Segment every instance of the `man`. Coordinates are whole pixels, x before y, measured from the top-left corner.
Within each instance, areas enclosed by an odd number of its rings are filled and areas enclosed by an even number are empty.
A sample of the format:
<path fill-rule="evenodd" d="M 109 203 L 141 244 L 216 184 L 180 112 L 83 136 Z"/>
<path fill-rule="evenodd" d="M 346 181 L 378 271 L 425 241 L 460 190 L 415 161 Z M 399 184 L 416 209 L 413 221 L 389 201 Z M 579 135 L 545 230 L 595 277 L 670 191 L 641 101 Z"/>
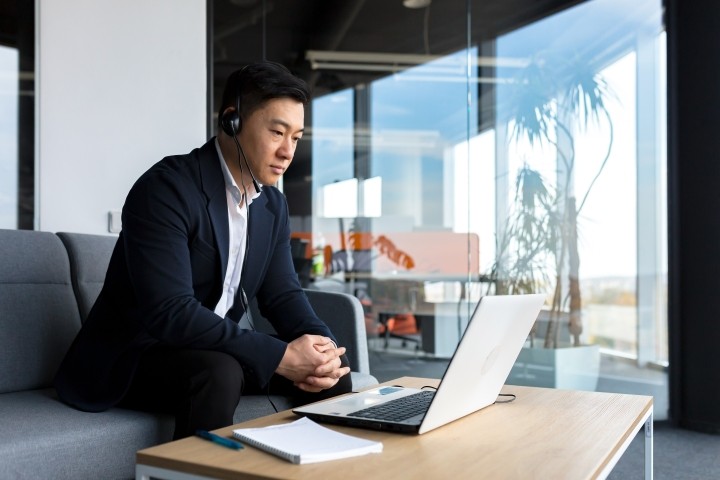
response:
<path fill-rule="evenodd" d="M 232 424 L 233 413 L 243 393 L 279 393 L 292 395 L 298 404 L 350 391 L 351 384 L 344 347 L 338 347 L 329 329 L 312 310 L 295 274 L 290 251 L 288 213 L 285 198 L 274 186 L 290 164 L 304 128 L 304 106 L 310 98 L 305 83 L 278 64 L 266 62 L 247 66 L 229 77 L 218 114 L 220 127 L 218 136 L 189 154 L 167 157 L 144 173 L 129 192 L 122 213 L 123 228 L 111 258 L 104 286 L 94 306 L 59 369 L 55 382 L 61 400 L 84 411 L 100 411 L 116 405 L 146 410 L 174 412 L 176 420 L 175 439 L 190 435 L 197 429 L 213 429 Z M 247 300 L 254 298 L 279 335 L 271 336 L 237 325 L 247 308 Z"/>

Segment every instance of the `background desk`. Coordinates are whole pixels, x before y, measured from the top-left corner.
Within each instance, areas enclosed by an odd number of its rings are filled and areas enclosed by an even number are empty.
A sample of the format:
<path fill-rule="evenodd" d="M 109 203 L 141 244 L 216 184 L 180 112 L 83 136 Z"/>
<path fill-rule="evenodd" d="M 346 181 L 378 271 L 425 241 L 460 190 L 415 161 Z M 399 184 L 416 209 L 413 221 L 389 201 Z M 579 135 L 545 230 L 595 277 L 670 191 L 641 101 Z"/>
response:
<path fill-rule="evenodd" d="M 313 479 L 341 477 L 345 480 L 383 478 L 415 478 L 432 479 L 463 478 L 486 479 L 588 479 L 605 478 L 640 429 L 646 427 L 645 478 L 652 479 L 652 397 L 594 392 L 565 391 L 532 387 L 504 386 L 503 393 L 516 393 L 517 399 L 511 403 L 494 405 L 426 434 L 418 436 L 339 427 L 331 427 L 349 434 L 384 442 L 384 451 L 379 454 L 306 465 L 295 465 L 251 447 L 238 451 L 233 451 L 197 438 L 189 438 L 142 450 L 137 455 L 137 479 L 150 477 L 188 479 L 194 478 Z M 285 412 L 243 423 L 244 428 L 282 423 L 298 419 L 292 412 Z M 405 377 L 386 383 L 410 386 L 437 385 L 438 380 Z M 219 435 L 230 436 L 235 426 L 216 430 Z"/>

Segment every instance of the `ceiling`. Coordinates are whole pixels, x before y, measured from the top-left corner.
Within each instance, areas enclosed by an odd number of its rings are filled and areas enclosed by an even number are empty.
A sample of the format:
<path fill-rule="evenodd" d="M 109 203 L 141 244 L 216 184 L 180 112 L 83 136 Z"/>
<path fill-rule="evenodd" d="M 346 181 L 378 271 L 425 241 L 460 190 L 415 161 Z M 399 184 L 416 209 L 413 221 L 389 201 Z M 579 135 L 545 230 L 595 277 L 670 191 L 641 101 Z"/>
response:
<path fill-rule="evenodd" d="M 308 51 L 339 52 L 365 52 L 400 55 L 404 54 L 441 55 L 459 51 L 471 44 L 481 45 L 502 35 L 579 3 L 584 0 L 433 0 L 428 8 L 406 8 L 401 0 L 216 0 L 211 4 L 213 21 L 213 85 L 216 111 L 225 80 L 231 72 L 249 63 L 265 59 L 282 63 L 309 83 L 314 96 L 366 83 L 390 73 L 382 70 L 319 69 L 314 71 L 306 57 Z M 303 141 L 299 145 L 292 168 L 284 176 L 284 191 L 291 201 L 291 214 L 310 215 L 310 180 L 312 173 L 311 142 Z M 472 33 L 468 42 L 468 26 Z"/>
<path fill-rule="evenodd" d="M 316 95 L 370 81 L 388 72 L 339 70 L 313 71 L 306 55 L 307 50 L 441 55 L 460 50 L 468 46 L 468 6 L 470 11 L 471 43 L 478 44 L 578 3 L 583 0 L 433 0 L 427 8 L 406 8 L 401 0 L 215 0 L 212 4 L 213 13 L 214 63 L 215 90 L 222 89 L 223 80 L 233 71 L 250 62 L 266 59 L 280 62 L 307 80 Z"/>

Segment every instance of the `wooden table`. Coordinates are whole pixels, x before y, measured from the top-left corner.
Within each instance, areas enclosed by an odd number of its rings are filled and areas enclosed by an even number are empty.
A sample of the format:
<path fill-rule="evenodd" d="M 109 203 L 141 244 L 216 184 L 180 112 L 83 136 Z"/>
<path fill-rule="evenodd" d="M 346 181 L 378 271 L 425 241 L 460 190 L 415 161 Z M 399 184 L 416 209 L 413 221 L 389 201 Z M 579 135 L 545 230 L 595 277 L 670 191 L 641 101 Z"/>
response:
<path fill-rule="evenodd" d="M 211 478 L 226 479 L 310 479 L 334 478 L 351 479 L 462 478 L 485 479 L 586 479 L 605 478 L 641 428 L 645 426 L 645 479 L 652 479 L 653 457 L 652 431 L 653 405 L 652 396 L 572 391 L 505 385 L 503 393 L 514 393 L 518 398 L 511 403 L 493 405 L 459 420 L 423 435 L 409 435 L 331 426 L 348 434 L 384 442 L 383 453 L 307 465 L 295 465 L 249 446 L 237 452 L 198 438 L 187 438 L 137 452 L 137 479 L 161 478 L 186 480 Z M 243 423 L 242 427 L 256 427 L 288 422 L 299 418 L 290 411 L 283 412 Z M 412 386 L 437 385 L 438 380 L 404 377 L 386 384 Z M 236 425 L 216 430 L 218 434 L 230 437 Z"/>

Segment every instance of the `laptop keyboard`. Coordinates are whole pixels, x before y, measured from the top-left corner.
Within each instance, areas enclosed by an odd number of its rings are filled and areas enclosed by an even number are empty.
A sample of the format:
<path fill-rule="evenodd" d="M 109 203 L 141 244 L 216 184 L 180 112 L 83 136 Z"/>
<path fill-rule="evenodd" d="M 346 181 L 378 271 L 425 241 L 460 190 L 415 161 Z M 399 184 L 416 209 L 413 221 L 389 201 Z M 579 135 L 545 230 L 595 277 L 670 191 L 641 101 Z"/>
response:
<path fill-rule="evenodd" d="M 348 414 L 349 416 L 390 421 L 402 421 L 427 411 L 434 395 L 435 391 L 425 390 L 420 392 L 410 395 L 389 401 L 380 405 L 373 406 Z"/>

